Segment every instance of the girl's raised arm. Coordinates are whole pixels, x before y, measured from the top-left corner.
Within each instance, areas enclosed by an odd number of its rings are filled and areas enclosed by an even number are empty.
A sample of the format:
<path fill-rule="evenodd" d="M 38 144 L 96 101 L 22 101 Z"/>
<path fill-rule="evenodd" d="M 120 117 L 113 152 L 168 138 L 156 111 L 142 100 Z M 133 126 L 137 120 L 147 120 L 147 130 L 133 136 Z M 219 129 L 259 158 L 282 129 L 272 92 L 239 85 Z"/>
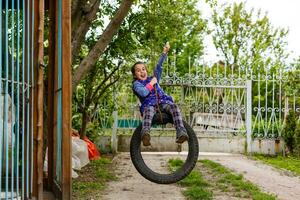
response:
<path fill-rule="evenodd" d="M 167 54 L 169 51 L 170 47 L 169 42 L 167 42 L 164 47 L 163 50 L 163 52 L 159 59 L 159 60 L 154 72 L 154 76 L 156 77 L 158 82 L 159 82 L 161 77 L 162 71 L 162 65 L 167 56 Z"/>

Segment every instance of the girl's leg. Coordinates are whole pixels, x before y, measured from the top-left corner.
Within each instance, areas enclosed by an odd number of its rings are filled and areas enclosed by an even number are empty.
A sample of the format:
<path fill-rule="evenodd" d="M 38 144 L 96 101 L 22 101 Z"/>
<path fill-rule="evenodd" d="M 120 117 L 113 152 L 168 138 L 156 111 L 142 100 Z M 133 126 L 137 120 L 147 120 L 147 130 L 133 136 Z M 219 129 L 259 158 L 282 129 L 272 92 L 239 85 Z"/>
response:
<path fill-rule="evenodd" d="M 150 140 L 150 130 L 152 122 L 153 117 L 155 113 L 155 108 L 152 106 L 148 106 L 150 107 L 145 107 L 143 114 L 143 118 L 141 135 L 142 141 L 144 146 L 148 146 L 151 145 Z"/>
<path fill-rule="evenodd" d="M 165 111 L 170 114 L 172 115 L 174 123 L 176 130 L 179 129 L 185 129 L 183 124 L 182 119 L 181 113 L 178 106 L 175 104 L 171 105 L 167 104 L 163 104 L 162 106 L 164 110 Z"/>
<path fill-rule="evenodd" d="M 175 104 L 171 105 L 165 104 L 164 103 L 163 108 L 172 115 L 174 123 L 176 130 L 176 142 L 178 143 L 182 143 L 187 140 L 188 140 L 188 137 L 187 132 L 183 124 L 182 117 L 181 113 L 178 106 Z"/>

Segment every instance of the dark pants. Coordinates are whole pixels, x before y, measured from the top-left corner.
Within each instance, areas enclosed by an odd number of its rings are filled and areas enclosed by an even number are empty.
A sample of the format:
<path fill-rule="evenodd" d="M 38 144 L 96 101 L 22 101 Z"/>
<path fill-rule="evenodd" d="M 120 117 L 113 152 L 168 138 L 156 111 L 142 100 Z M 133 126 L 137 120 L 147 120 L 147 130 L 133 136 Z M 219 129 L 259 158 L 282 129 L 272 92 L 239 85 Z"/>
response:
<path fill-rule="evenodd" d="M 162 112 L 170 113 L 172 115 L 175 127 L 177 131 L 181 129 L 185 130 L 182 120 L 182 117 L 179 108 L 176 104 L 171 105 L 167 104 L 160 104 L 160 108 Z M 145 132 L 149 132 L 151 127 L 152 121 L 154 114 L 158 112 L 158 110 L 156 106 L 150 106 L 144 108 L 143 117 L 142 134 Z"/>

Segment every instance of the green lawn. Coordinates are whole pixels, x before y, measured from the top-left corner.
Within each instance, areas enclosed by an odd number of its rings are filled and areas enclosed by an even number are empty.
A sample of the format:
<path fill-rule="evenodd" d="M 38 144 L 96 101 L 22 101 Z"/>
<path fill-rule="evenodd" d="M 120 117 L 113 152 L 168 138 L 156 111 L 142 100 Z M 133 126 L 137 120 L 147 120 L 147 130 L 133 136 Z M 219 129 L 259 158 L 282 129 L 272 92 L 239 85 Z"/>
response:
<path fill-rule="evenodd" d="M 89 199 L 89 197 L 94 197 L 92 196 L 100 193 L 105 187 L 106 186 L 106 182 L 113 180 L 117 180 L 116 176 L 115 175 L 111 173 L 111 159 L 109 158 L 99 158 L 101 159 L 91 161 L 90 163 L 79 171 L 78 170 L 79 177 L 75 179 L 72 180 L 72 199 L 76 200 L 83 199 Z"/>
<path fill-rule="evenodd" d="M 188 199 L 193 200 L 209 200 L 213 199 L 214 195 L 220 195 L 220 192 L 228 197 L 243 198 L 257 200 L 274 200 L 277 198 L 275 196 L 262 192 L 259 187 L 244 179 L 243 175 L 237 174 L 217 163 L 210 160 L 200 160 L 195 168 L 189 176 L 188 176 L 177 183 L 187 188 L 182 192 Z M 183 164 L 182 160 L 177 159 L 169 160 L 169 165 L 171 170 L 175 170 Z M 219 194 L 214 194 L 217 192 Z"/>
<path fill-rule="evenodd" d="M 260 160 L 267 164 L 269 164 L 277 168 L 282 169 L 288 170 L 296 174 L 296 175 L 300 175 L 300 159 L 296 157 L 289 156 L 285 157 L 281 156 L 269 156 L 258 154 L 254 154 L 254 155 L 250 157 L 253 158 L 257 160 Z"/>

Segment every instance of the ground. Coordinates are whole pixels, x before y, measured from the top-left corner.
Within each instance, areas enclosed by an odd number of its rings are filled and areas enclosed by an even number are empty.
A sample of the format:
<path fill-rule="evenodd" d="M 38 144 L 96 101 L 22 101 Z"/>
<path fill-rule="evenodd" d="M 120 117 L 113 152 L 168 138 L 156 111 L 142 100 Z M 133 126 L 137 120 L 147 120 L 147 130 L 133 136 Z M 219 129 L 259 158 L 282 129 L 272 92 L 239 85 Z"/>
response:
<path fill-rule="evenodd" d="M 129 153 L 120 153 L 114 158 L 113 163 L 115 167 L 115 173 L 119 179 L 116 181 L 109 182 L 105 190 L 101 192 L 97 198 L 96 195 L 94 199 L 113 200 L 161 200 L 180 200 L 185 198 L 182 194 L 183 188 L 176 184 L 164 185 L 155 184 L 143 178 L 136 170 L 131 162 Z M 199 158 L 212 160 L 219 163 L 228 168 L 242 175 L 247 179 L 258 186 L 264 191 L 276 195 L 278 199 L 295 200 L 300 199 L 300 178 L 293 176 L 290 174 L 261 163 L 261 162 L 252 160 L 242 155 L 236 154 L 200 154 Z M 157 153 L 147 154 L 147 160 L 152 160 L 150 164 L 154 167 L 160 167 L 164 161 L 169 159 L 171 155 L 161 155 Z M 234 197 L 229 192 L 225 193 L 221 191 L 215 190 L 214 195 L 214 199 L 242 199 Z M 206 174 L 205 178 L 213 182 L 215 177 Z M 201 170 L 201 166 L 200 162 L 196 168 Z M 201 172 L 205 175 L 205 169 Z M 168 170 L 164 163 L 165 170 Z"/>
<path fill-rule="evenodd" d="M 129 153 L 120 153 L 114 158 L 113 162 L 116 167 L 116 173 L 119 178 L 118 182 L 110 182 L 101 199 L 106 200 L 157 200 L 161 199 L 170 200 L 184 200 L 185 198 L 181 193 L 181 189 L 175 184 L 165 185 L 161 185 L 153 183 L 143 178 L 136 170 L 131 162 Z M 166 160 L 165 156 L 155 157 L 159 159 L 151 159 L 155 162 L 150 163 L 153 165 L 159 166 L 162 159 Z M 148 156 L 151 157 L 151 155 Z"/>

